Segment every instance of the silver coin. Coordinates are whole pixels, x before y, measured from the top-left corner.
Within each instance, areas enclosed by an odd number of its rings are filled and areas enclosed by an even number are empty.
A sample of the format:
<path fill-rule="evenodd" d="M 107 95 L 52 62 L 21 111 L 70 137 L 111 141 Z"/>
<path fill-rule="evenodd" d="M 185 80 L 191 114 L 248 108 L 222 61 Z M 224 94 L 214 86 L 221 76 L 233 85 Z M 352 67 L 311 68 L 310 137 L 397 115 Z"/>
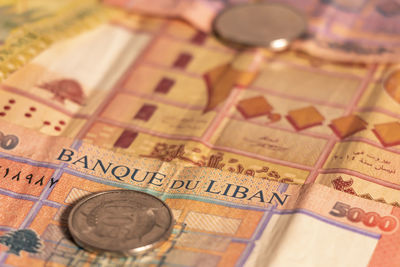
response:
<path fill-rule="evenodd" d="M 169 207 L 161 200 L 149 194 L 131 190 L 112 190 L 94 194 L 82 200 L 76 204 L 69 215 L 68 226 L 70 232 L 75 242 L 86 250 L 121 255 L 133 255 L 142 253 L 161 244 L 170 236 L 174 223 L 173 215 Z"/>
<path fill-rule="evenodd" d="M 214 21 L 214 30 L 219 36 L 228 41 L 245 45 L 269 47 L 274 50 L 283 50 L 295 39 L 299 37 L 306 32 L 307 22 L 305 18 L 300 12 L 289 6 L 281 4 L 267 3 L 252 3 L 250 4 L 243 4 L 230 7 L 221 12 Z"/>

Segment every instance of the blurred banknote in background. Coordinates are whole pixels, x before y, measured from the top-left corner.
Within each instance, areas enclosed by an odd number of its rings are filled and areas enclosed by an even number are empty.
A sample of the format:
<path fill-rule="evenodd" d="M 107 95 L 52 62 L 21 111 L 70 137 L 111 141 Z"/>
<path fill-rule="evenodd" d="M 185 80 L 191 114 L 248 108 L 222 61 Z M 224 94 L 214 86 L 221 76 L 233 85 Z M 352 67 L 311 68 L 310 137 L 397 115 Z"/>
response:
<path fill-rule="evenodd" d="M 383 0 L 379 1 L 361 0 L 350 1 L 332 0 L 306 0 L 302 1 L 290 0 L 279 0 L 275 1 L 256 1 L 287 4 L 301 10 L 308 18 L 309 23 L 308 34 L 304 39 L 297 42 L 294 46 L 315 56 L 319 56 L 334 60 L 394 62 L 398 60 L 400 50 L 399 46 L 400 24 L 400 5 L 399 1 Z M 185 20 L 204 31 L 212 31 L 213 20 L 219 11 L 226 6 L 253 1 L 193 0 L 154 0 L 150 1 L 140 0 L 104 0 L 105 3 L 148 14 L 180 18 Z"/>

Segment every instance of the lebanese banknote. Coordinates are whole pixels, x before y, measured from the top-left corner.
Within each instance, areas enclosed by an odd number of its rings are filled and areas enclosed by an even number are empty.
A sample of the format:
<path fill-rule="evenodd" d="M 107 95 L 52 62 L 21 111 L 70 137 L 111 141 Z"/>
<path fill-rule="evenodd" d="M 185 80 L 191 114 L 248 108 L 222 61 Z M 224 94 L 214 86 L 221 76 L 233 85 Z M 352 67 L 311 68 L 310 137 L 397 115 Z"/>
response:
<path fill-rule="evenodd" d="M 330 0 L 310 1 L 280 0 L 272 2 L 287 4 L 297 8 L 306 15 L 309 25 L 308 33 L 304 38 L 294 43 L 293 47 L 311 54 L 333 60 L 368 62 L 399 62 L 400 58 L 399 52 L 400 16 L 400 5 L 399 1 Z M 154 0 L 150 3 L 149 1 L 117 0 L 103 0 L 107 4 L 118 6 L 130 10 L 147 14 L 178 17 L 187 21 L 201 30 L 211 32 L 213 19 L 223 7 L 246 2 L 269 2 L 267 1 L 243 1 L 173 0 Z"/>
<path fill-rule="evenodd" d="M 122 7 L 139 12 L 142 12 L 148 15 L 176 18 L 181 18 L 191 23 L 201 30 L 206 31 L 211 31 L 211 24 L 217 12 L 222 9 L 226 4 L 221 1 L 212 1 L 204 0 L 206 1 L 189 0 L 185 1 L 163 0 L 155 0 L 145 1 L 147 0 L 131 1 L 118 0 L 116 1 L 105 1 L 105 3 Z"/>
<path fill-rule="evenodd" d="M 24 26 L 55 15 L 55 13 L 73 1 L 70 0 L 52 1 L 47 0 L 31 1 L 21 0 L 23 1 L 11 0 L 2 0 L 0 3 L 0 44 L 4 43 L 12 31 Z"/>
<path fill-rule="evenodd" d="M 80 141 L 62 137 L 52 137 L 1 121 L 0 164 L 0 207 L 1 213 L 0 260 L 2 265 L 13 266 L 84 266 L 88 265 L 105 266 L 159 265 L 200 266 L 398 266 L 400 260 L 398 252 L 400 237 L 399 223 L 400 208 L 360 198 L 318 184 L 302 185 L 290 185 L 221 171 L 214 168 L 185 167 L 152 159 L 146 159 L 115 153 Z M 70 208 L 80 199 L 94 192 L 109 190 L 117 188 L 144 191 L 163 199 L 171 208 L 176 221 L 172 236 L 158 249 L 137 257 L 113 258 L 86 252 L 80 248 L 72 241 L 67 229 L 67 219 Z"/>
<path fill-rule="evenodd" d="M 0 86 L 0 117 L 5 120 L 49 135 L 75 138 L 117 152 L 189 166 L 210 167 L 237 174 L 289 183 L 318 183 L 361 197 L 395 205 L 400 203 L 398 178 L 400 133 L 398 119 L 400 114 L 398 93 L 399 65 L 335 63 L 291 50 L 281 54 L 272 54 L 262 49 L 237 51 L 223 45 L 214 38 L 180 21 L 120 12 L 80 34 L 54 43 L 8 77 Z"/>
<path fill-rule="evenodd" d="M 58 1 L 44 0 L 32 0 L 28 1 L 22 0 L 2 0 L 0 3 L 0 81 L 4 80 L 8 75 L 21 67 L 45 49 L 55 42 L 78 34 L 97 25 L 101 22 L 111 18 L 111 10 L 103 8 L 96 0 L 86 0 L 82 1 L 72 0 L 62 0 Z"/>

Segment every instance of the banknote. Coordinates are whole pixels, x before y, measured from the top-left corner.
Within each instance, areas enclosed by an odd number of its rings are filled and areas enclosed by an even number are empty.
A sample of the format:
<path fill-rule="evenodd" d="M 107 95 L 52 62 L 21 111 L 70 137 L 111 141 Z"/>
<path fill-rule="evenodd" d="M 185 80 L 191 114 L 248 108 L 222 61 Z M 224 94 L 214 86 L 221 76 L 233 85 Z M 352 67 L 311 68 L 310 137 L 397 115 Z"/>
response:
<path fill-rule="evenodd" d="M 400 32 L 400 5 L 397 1 L 347 0 L 326 0 L 312 1 L 281 0 L 272 2 L 287 4 L 300 10 L 308 17 L 309 27 L 307 37 L 294 43 L 293 47 L 311 54 L 333 60 L 368 62 L 399 62 L 399 45 L 398 36 Z M 267 1 L 244 1 L 172 0 L 155 0 L 151 2 L 147 1 L 115 0 L 104 0 L 105 3 L 137 12 L 143 12 L 147 14 L 178 17 L 185 20 L 204 31 L 212 31 L 213 20 L 220 10 L 224 7 L 240 3 L 250 2 L 269 2 Z"/>
<path fill-rule="evenodd" d="M 8 75 L 24 65 L 41 52 L 55 42 L 78 34 L 97 25 L 104 20 L 109 19 L 112 15 L 108 12 L 95 0 L 86 0 L 82 1 L 70 0 L 50 1 L 52 0 L 32 0 L 28 1 L 22 0 L 18 1 L 14 0 L 4 0 L 0 2 L 0 81 L 4 80 Z"/>
<path fill-rule="evenodd" d="M 0 13 L 1 17 L 0 24 L 0 44 L 4 43 L 11 32 L 19 28 L 38 21 L 55 15 L 55 13 L 73 1 L 68 0 L 54 1 L 43 0 L 37 1 L 30 1 L 2 0 L 0 3 Z"/>
<path fill-rule="evenodd" d="M 317 184 L 302 185 L 285 184 L 222 171 L 214 168 L 184 167 L 152 159 L 146 159 L 112 152 L 83 142 L 61 137 L 52 137 L 1 121 L 0 198 L 2 212 L 0 234 L 1 264 L 15 266 L 39 265 L 54 266 L 116 265 L 120 266 L 136 264 L 195 266 L 396 266 L 400 262 L 398 253 L 400 237 L 399 227 L 400 208 L 360 198 Z M 68 233 L 66 220 L 71 207 L 80 199 L 94 192 L 106 191 L 113 189 L 131 189 L 146 192 L 163 199 L 171 209 L 176 222 L 171 238 L 155 250 L 139 256 L 116 258 L 85 252 L 74 243 Z M 90 219 L 96 223 L 92 226 L 102 229 L 102 221 Z M 122 225 L 107 226 L 117 231 Z"/>
<path fill-rule="evenodd" d="M 398 38 L 400 31 L 399 23 L 400 19 L 400 3 L 397 1 L 373 1 L 333 0 L 305 1 L 283 0 L 282 3 L 287 3 L 303 11 L 309 18 L 310 26 L 309 33 L 309 37 L 296 45 L 300 49 L 314 55 L 334 60 L 341 60 L 353 62 L 399 62 L 400 59 L 398 45 Z"/>
<path fill-rule="evenodd" d="M 191 23 L 201 30 L 206 31 L 211 31 L 211 24 L 218 10 L 222 9 L 226 4 L 221 1 L 212 1 L 204 0 L 206 1 L 188 0 L 183 1 L 167 0 L 152 0 L 148 1 L 144 0 L 134 1 L 126 1 L 122 0 L 112 1 L 108 0 L 104 3 L 116 6 L 125 7 L 132 10 L 150 15 L 177 18 L 181 18 Z"/>
<path fill-rule="evenodd" d="M 54 43 L 29 62 L 12 73 L 0 86 L 0 117 L 6 121 L 49 135 L 78 139 L 118 153 L 128 154 L 188 166 L 209 167 L 252 177 L 288 183 L 318 183 L 358 196 L 394 205 L 400 203 L 398 179 L 400 133 L 398 119 L 400 115 L 398 92 L 400 66 L 395 64 L 371 64 L 337 63 L 294 51 L 274 54 L 262 49 L 236 51 L 220 43 L 212 35 L 208 35 L 180 21 L 120 12 L 78 35 Z"/>

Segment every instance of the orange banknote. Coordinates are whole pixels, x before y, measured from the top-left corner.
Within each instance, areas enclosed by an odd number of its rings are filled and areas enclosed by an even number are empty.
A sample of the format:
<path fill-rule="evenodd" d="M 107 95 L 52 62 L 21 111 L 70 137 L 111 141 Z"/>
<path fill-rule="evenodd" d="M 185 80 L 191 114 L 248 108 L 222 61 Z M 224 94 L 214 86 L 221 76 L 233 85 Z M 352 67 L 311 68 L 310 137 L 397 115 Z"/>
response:
<path fill-rule="evenodd" d="M 400 208 L 363 199 L 316 184 L 302 186 L 285 184 L 222 171 L 212 168 L 186 167 L 151 159 L 143 159 L 117 153 L 67 138 L 47 136 L 0 121 L 1 136 L 0 161 L 0 206 L 1 212 L 0 261 L 3 266 L 83 266 L 88 265 L 111 266 L 140 265 L 153 266 L 168 265 L 191 266 L 399 266 L 400 258 L 398 252 L 400 241 Z M 147 192 L 164 200 L 171 208 L 176 221 L 171 237 L 157 249 L 136 257 L 115 258 L 84 251 L 72 241 L 67 229 L 67 218 L 71 207 L 81 198 L 91 193 L 113 189 L 131 189 Z"/>

